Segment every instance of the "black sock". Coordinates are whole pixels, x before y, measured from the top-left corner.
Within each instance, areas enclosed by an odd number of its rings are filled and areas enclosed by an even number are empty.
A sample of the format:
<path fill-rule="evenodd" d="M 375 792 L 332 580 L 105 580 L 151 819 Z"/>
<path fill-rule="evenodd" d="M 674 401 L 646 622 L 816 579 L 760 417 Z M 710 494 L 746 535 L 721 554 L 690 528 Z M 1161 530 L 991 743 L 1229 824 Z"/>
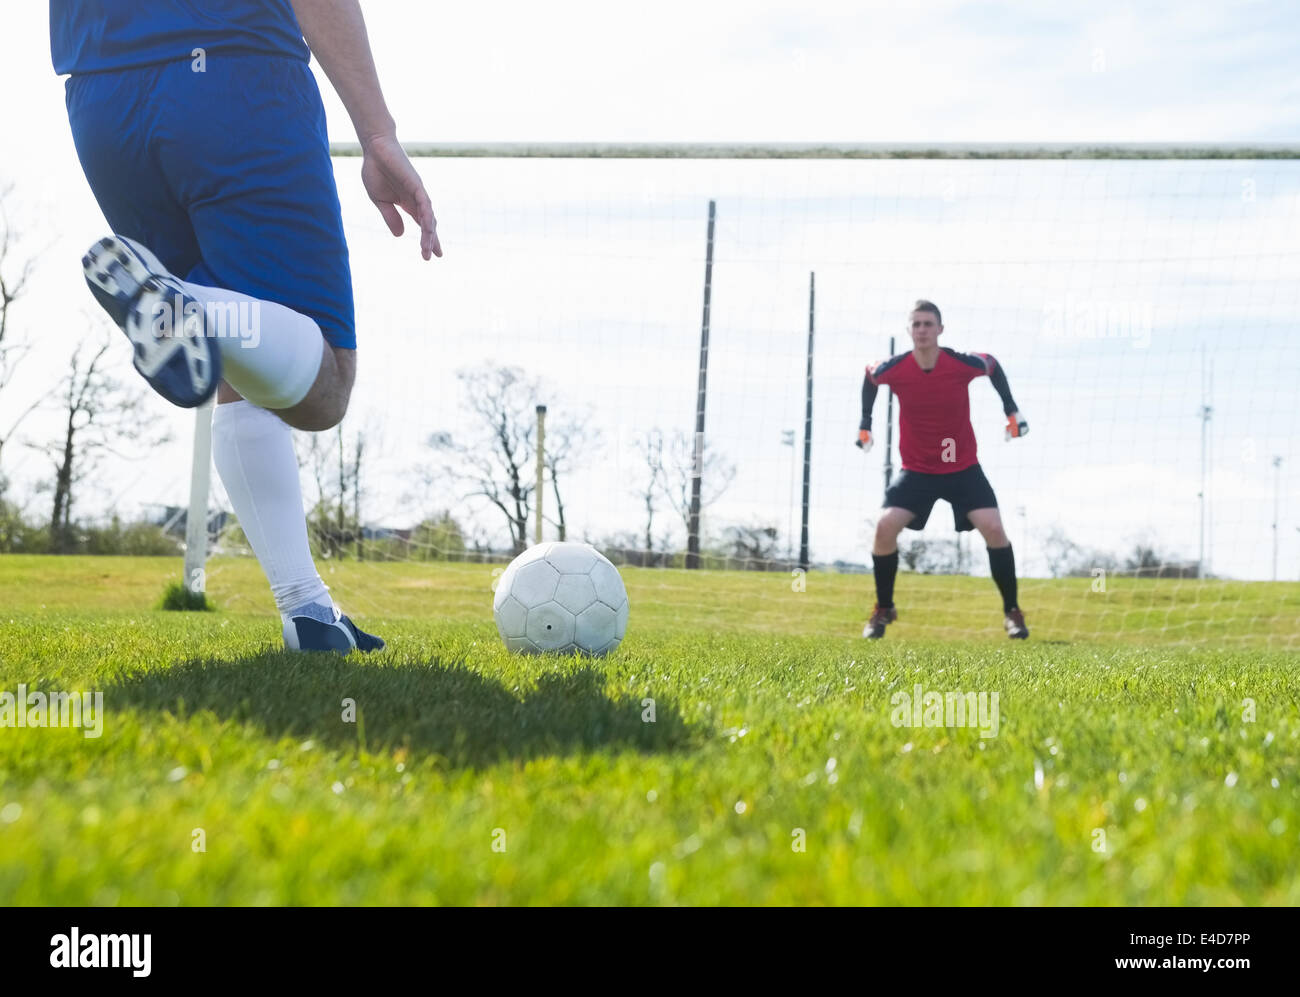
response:
<path fill-rule="evenodd" d="M 1001 548 L 987 548 L 992 576 L 1002 595 L 1005 613 L 1018 608 L 1017 599 L 1017 582 L 1012 545 Z"/>
<path fill-rule="evenodd" d="M 897 550 L 891 554 L 878 556 L 873 554 L 874 575 L 877 594 L 877 605 L 882 608 L 893 608 L 893 590 L 899 562 L 899 554 Z"/>

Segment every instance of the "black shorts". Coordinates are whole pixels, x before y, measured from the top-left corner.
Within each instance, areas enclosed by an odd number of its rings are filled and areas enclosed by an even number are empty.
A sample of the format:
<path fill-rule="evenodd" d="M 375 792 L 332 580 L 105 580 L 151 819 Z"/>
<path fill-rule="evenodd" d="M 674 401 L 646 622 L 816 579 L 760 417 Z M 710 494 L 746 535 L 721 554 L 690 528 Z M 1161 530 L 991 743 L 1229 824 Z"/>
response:
<path fill-rule="evenodd" d="M 898 507 L 913 512 L 916 517 L 908 524 L 907 529 L 922 530 L 926 524 L 934 503 L 941 499 L 950 503 L 953 509 L 954 526 L 957 531 L 968 531 L 974 528 L 967 515 L 972 510 L 997 507 L 997 501 L 993 490 L 979 465 L 975 464 L 963 470 L 948 474 L 932 474 L 903 470 L 886 491 L 883 508 Z"/>

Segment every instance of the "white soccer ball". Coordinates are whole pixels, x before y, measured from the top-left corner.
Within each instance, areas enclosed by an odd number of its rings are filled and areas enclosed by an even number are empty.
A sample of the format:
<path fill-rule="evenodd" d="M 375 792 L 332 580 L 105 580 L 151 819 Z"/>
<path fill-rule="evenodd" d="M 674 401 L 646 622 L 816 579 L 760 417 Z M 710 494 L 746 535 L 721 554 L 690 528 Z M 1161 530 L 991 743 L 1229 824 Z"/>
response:
<path fill-rule="evenodd" d="M 625 586 L 615 566 L 591 545 L 569 542 L 552 542 L 535 545 L 513 559 L 497 581 L 494 600 L 494 616 L 501 637 L 510 651 L 532 654 L 575 651 L 602 657 L 617 647 L 625 636 L 629 609 Z"/>

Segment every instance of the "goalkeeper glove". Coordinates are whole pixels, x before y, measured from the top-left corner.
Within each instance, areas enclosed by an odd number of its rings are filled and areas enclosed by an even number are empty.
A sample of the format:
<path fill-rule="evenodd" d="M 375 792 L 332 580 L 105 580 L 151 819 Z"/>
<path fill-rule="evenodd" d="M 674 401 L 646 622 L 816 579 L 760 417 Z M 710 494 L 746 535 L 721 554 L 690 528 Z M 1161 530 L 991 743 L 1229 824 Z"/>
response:
<path fill-rule="evenodd" d="M 1006 429 L 1006 439 L 1008 440 L 1026 435 L 1028 431 L 1028 423 L 1019 412 L 1013 412 L 1008 417 L 1008 423 Z"/>
<path fill-rule="evenodd" d="M 859 431 L 859 437 L 855 444 L 858 447 L 865 453 L 869 451 L 872 447 L 874 442 L 870 431 L 864 429 Z"/>

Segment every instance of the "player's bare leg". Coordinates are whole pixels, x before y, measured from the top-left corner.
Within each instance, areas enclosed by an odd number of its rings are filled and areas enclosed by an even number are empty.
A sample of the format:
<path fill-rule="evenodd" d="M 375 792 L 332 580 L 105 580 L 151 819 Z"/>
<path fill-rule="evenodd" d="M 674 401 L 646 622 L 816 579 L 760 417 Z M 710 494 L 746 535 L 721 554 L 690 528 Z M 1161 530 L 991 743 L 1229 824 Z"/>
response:
<path fill-rule="evenodd" d="M 1017 581 L 1012 548 L 1002 523 L 999 511 L 996 507 L 972 510 L 968 514 L 969 520 L 982 535 L 988 549 L 991 572 L 1002 596 L 1004 605 L 1004 626 L 1009 637 L 1016 639 L 1028 638 L 1029 632 L 1017 600 Z"/>
<path fill-rule="evenodd" d="M 383 640 L 357 628 L 334 604 L 312 561 L 290 428 L 321 432 L 338 424 L 346 412 L 355 374 L 355 350 L 332 346 L 323 350 L 320 369 L 305 397 L 290 408 L 272 410 L 252 404 L 224 381 L 218 386 L 218 404 L 213 417 L 213 457 L 239 521 L 270 582 L 281 617 L 285 646 L 292 650 L 369 651 L 384 648 Z"/>
<path fill-rule="evenodd" d="M 885 509 L 876 527 L 872 552 L 874 556 L 885 556 L 896 553 L 898 537 L 915 516 L 910 510 L 894 507 Z"/>
<path fill-rule="evenodd" d="M 871 640 L 883 638 L 887 623 L 896 621 L 897 613 L 893 601 L 893 591 L 898 565 L 898 537 L 902 531 L 914 518 L 915 514 L 908 510 L 890 506 L 883 513 L 877 524 L 873 546 L 873 565 L 877 599 L 863 635 Z"/>

